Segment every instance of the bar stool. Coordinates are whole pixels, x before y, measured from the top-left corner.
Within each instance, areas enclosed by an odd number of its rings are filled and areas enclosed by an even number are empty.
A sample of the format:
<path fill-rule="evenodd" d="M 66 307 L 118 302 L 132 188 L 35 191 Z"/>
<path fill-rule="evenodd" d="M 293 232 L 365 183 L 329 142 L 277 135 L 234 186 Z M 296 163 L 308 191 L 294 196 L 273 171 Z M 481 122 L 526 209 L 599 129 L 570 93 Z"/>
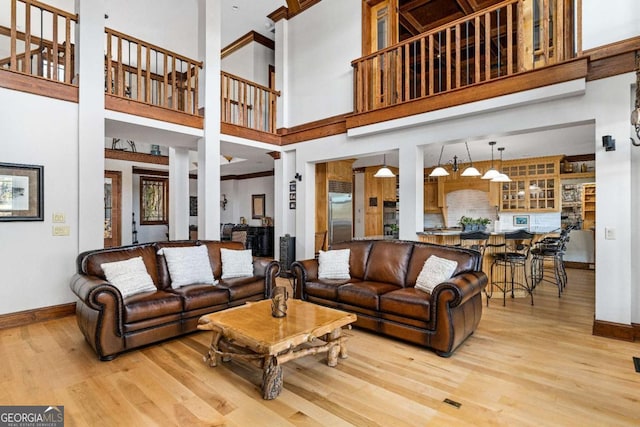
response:
<path fill-rule="evenodd" d="M 533 297 L 533 287 L 529 283 L 527 271 L 527 263 L 532 241 L 535 235 L 525 230 L 518 230 L 514 232 L 505 233 L 504 237 L 505 243 L 494 245 L 487 245 L 490 247 L 502 247 L 504 250 L 493 255 L 494 259 L 491 266 L 491 274 L 492 280 L 487 293 L 487 307 L 492 296 L 494 286 L 498 288 L 503 294 L 503 306 L 506 306 L 506 294 L 509 290 L 513 299 L 516 286 L 529 294 L 532 306 L 534 304 Z M 503 276 L 502 280 L 496 281 L 496 277 L 494 271 L 496 267 L 503 269 Z M 516 272 L 520 278 L 520 271 L 524 281 L 516 281 Z M 509 276 L 506 274 L 509 269 Z M 506 279 L 510 276 L 510 280 Z"/>
<path fill-rule="evenodd" d="M 466 232 L 460 233 L 459 237 L 460 241 L 456 246 L 473 249 L 480 251 L 481 255 L 481 260 L 480 264 L 482 267 L 482 262 L 487 244 L 490 234 L 486 232 L 482 231 L 472 231 L 470 232 Z"/>
<path fill-rule="evenodd" d="M 567 276 L 564 264 L 563 257 L 566 250 L 566 245 L 569 240 L 569 233 L 573 227 L 569 227 L 561 231 L 560 237 L 547 237 L 537 242 L 531 250 L 532 259 L 531 266 L 531 277 L 534 288 L 543 281 L 554 284 L 558 289 L 558 297 L 560 298 L 563 291 L 567 283 Z M 553 276 L 545 275 L 545 263 L 553 263 Z"/>

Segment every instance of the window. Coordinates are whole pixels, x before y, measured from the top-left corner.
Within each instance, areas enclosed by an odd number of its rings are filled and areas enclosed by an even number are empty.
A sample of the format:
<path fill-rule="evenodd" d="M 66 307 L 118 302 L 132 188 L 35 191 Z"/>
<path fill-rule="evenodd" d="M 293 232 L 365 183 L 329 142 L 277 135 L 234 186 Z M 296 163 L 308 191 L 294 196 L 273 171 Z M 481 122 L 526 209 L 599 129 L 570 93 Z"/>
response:
<path fill-rule="evenodd" d="M 144 176 L 140 178 L 140 205 L 141 225 L 157 225 L 168 224 L 168 182 L 167 178 L 151 177 Z"/>

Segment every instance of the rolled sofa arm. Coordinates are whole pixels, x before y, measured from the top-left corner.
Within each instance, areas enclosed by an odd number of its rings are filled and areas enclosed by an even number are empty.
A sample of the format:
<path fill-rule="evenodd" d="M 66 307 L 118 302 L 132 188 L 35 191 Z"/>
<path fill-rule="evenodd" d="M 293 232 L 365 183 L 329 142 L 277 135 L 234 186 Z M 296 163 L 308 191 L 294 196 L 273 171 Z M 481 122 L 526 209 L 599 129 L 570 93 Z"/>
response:
<path fill-rule="evenodd" d="M 298 299 L 305 299 L 302 292 L 306 281 L 313 281 L 318 279 L 318 259 L 309 259 L 307 260 L 302 260 L 293 262 L 290 267 L 293 274 L 296 286 L 294 297 Z"/>
<path fill-rule="evenodd" d="M 253 259 L 254 275 L 256 276 L 265 278 L 265 285 L 264 294 L 265 298 L 271 298 L 272 290 L 276 283 L 276 278 L 280 271 L 280 262 L 271 258 L 255 257 Z"/>
<path fill-rule="evenodd" d="M 487 283 L 487 275 L 480 271 L 462 273 L 436 286 L 431 295 L 431 310 L 432 328 L 434 332 L 431 337 L 430 345 L 439 356 L 449 357 L 458 346 L 477 329 L 482 313 L 482 300 L 481 293 Z"/>
<path fill-rule="evenodd" d="M 453 277 L 446 282 L 437 285 L 432 294 L 432 300 L 436 301 L 442 297 L 440 295 L 446 292 L 451 292 L 452 296 L 448 300 L 449 306 L 452 307 L 462 305 L 474 296 L 481 293 L 486 286 L 488 281 L 486 274 L 480 271 L 462 273 Z"/>
<path fill-rule="evenodd" d="M 92 346 L 101 360 L 110 360 L 125 349 L 125 344 L 123 334 L 123 299 L 120 291 L 108 282 L 97 277 L 79 274 L 75 274 L 70 280 L 70 289 L 78 296 L 79 300 L 76 304 L 76 317 L 78 325 L 88 343 Z"/>

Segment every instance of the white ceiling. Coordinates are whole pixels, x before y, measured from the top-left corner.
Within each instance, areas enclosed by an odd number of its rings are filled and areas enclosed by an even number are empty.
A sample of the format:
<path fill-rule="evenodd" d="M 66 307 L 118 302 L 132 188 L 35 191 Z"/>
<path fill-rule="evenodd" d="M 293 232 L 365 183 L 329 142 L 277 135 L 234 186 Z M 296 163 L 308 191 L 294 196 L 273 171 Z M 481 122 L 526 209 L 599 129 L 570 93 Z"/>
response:
<path fill-rule="evenodd" d="M 286 0 L 223 0 L 222 5 L 222 26 L 223 30 L 222 39 L 222 46 L 225 47 L 234 41 L 252 30 L 257 32 L 273 40 L 275 35 L 271 30 L 273 27 L 273 23 L 267 16 L 282 6 L 286 6 Z"/>

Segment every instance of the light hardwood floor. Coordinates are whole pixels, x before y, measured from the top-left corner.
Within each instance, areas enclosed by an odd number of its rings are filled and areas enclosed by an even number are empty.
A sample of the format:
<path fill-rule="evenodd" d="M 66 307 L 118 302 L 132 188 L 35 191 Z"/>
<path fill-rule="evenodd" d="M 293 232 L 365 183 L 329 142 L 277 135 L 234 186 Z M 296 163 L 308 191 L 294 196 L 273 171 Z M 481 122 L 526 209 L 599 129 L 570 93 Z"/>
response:
<path fill-rule="evenodd" d="M 65 405 L 66 426 L 145 426 L 149 425 L 214 426 L 391 426 L 458 425 L 549 426 L 568 425 L 619 426 L 640 424 L 640 374 L 634 371 L 632 356 L 640 356 L 640 345 L 590 335 L 594 314 L 594 275 L 592 271 L 569 270 L 569 285 L 560 300 L 550 284 L 536 290 L 533 308 L 526 297 L 507 301 L 506 307 L 494 299 L 485 310 L 478 330 L 448 360 L 422 348 L 355 329 L 347 332 L 349 357 L 330 369 L 319 354 L 284 364 L 284 391 L 275 401 L 263 401 L 258 388 L 260 373 L 232 362 L 211 369 L 201 361 L 210 341 L 209 333 L 201 332 L 122 355 L 110 362 L 100 362 L 85 342 L 72 317 L 0 331 L 0 405 Z M 458 408 L 443 402 L 446 398 L 462 405 Z"/>

